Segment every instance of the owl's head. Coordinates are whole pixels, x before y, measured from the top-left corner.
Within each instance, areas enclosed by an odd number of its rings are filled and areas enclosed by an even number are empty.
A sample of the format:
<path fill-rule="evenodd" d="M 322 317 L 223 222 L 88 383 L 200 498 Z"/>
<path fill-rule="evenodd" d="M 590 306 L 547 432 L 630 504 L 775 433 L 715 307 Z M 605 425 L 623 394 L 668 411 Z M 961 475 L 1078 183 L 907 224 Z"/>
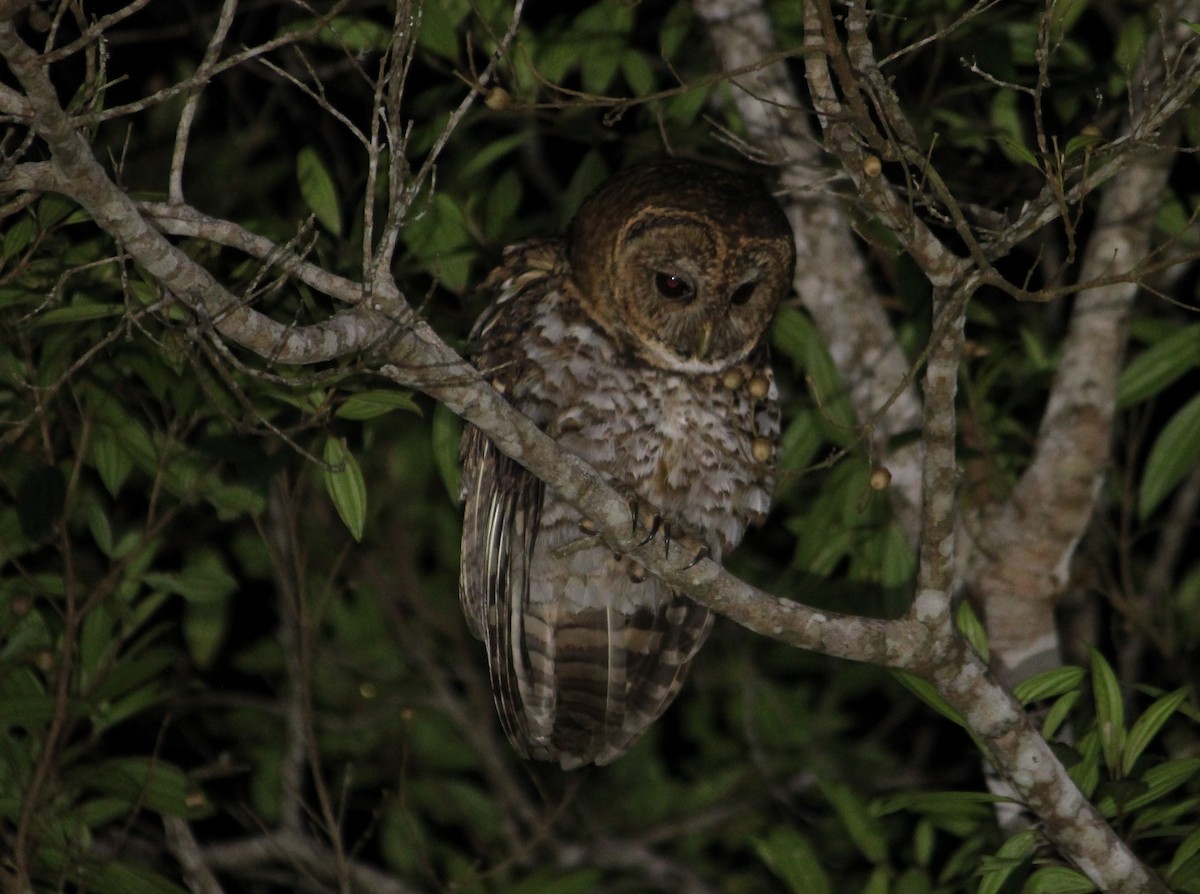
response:
<path fill-rule="evenodd" d="M 572 222 L 568 237 L 568 254 L 572 276 L 586 310 L 604 329 L 647 361 L 662 368 L 693 372 L 716 372 L 742 360 L 759 343 L 778 304 L 790 287 L 795 261 L 793 235 L 784 213 L 760 181 L 722 169 L 689 161 L 664 160 L 632 168 L 613 176 L 587 199 Z"/>

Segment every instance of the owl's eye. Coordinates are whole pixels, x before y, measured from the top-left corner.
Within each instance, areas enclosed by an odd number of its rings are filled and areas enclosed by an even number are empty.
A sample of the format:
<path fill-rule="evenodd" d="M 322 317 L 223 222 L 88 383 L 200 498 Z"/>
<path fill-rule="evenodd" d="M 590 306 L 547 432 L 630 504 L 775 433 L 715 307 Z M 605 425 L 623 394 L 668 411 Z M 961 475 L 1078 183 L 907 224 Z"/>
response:
<path fill-rule="evenodd" d="M 685 303 L 689 302 L 694 296 L 693 286 L 684 278 L 676 274 L 658 271 L 655 275 L 655 286 L 660 295 L 667 300 Z"/>
<path fill-rule="evenodd" d="M 741 306 L 746 304 L 753 296 L 758 285 L 757 281 L 748 281 L 736 287 L 730 297 L 730 303 L 734 306 Z"/>

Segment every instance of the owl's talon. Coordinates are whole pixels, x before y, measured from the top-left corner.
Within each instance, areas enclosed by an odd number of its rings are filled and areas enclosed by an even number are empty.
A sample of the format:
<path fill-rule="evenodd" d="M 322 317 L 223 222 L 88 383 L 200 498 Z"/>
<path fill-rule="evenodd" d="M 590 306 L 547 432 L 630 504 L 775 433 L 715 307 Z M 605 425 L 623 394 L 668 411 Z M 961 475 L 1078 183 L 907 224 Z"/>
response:
<path fill-rule="evenodd" d="M 702 545 L 697 551 L 693 558 L 682 570 L 689 570 L 699 563 L 703 559 L 708 558 L 712 555 L 707 545 Z"/>
<path fill-rule="evenodd" d="M 664 558 L 666 561 L 670 556 L 671 534 L 671 525 L 669 519 L 663 523 Z"/>
<path fill-rule="evenodd" d="M 651 520 L 649 532 L 644 539 L 640 541 L 638 545 L 642 546 L 653 540 L 659 531 L 663 521 L 660 515 L 655 514 Z"/>
<path fill-rule="evenodd" d="M 580 532 L 588 536 L 596 536 L 599 532 L 594 522 L 584 517 L 579 523 L 578 527 Z"/>
<path fill-rule="evenodd" d="M 638 502 L 636 496 L 631 496 L 627 498 L 627 504 L 629 508 L 631 516 L 631 527 L 630 536 L 635 535 L 637 531 L 638 515 Z"/>

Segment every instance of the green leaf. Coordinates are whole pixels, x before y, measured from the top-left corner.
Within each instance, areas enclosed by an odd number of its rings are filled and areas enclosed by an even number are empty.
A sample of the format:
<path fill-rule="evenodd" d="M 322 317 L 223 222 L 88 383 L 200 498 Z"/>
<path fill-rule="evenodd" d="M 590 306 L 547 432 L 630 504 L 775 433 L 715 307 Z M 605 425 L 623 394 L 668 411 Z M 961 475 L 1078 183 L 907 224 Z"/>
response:
<path fill-rule="evenodd" d="M 136 804 L 158 813 L 171 816 L 188 816 L 190 812 L 187 801 L 191 785 L 186 775 L 179 768 L 160 759 L 136 757 L 109 759 L 98 764 L 92 763 L 76 768 L 69 774 L 72 784 L 81 785 L 87 789 L 126 799 L 129 804 Z"/>
<path fill-rule="evenodd" d="M 115 305 L 101 304 L 84 301 L 78 301 L 70 306 L 57 308 L 38 314 L 27 327 L 28 331 L 47 326 L 69 324 L 73 325 L 123 315 L 125 311 L 124 305 Z"/>
<path fill-rule="evenodd" d="M 779 825 L 775 827 L 768 836 L 754 841 L 755 850 L 764 863 L 783 881 L 792 894 L 832 894 L 832 885 L 808 838 L 792 827 Z"/>
<path fill-rule="evenodd" d="M 1039 673 L 1020 682 L 1013 689 L 1013 696 L 1024 705 L 1059 696 L 1078 689 L 1082 683 L 1085 673 L 1084 669 L 1076 666 L 1061 666 Z"/>
<path fill-rule="evenodd" d="M 1063 153 L 1065 159 L 1071 159 L 1082 152 L 1085 149 L 1103 142 L 1103 136 L 1098 134 L 1080 134 L 1069 139 Z"/>
<path fill-rule="evenodd" d="M 350 395 L 338 409 L 336 415 L 341 418 L 357 421 L 361 421 L 377 417 L 397 409 L 401 409 L 421 415 L 421 411 L 411 393 L 394 389 L 379 389 Z"/>
<path fill-rule="evenodd" d="M 1113 55 L 1115 60 L 1120 68 L 1125 71 L 1131 73 L 1137 66 L 1147 39 L 1147 28 L 1145 20 L 1135 14 L 1124 18 Z"/>
<path fill-rule="evenodd" d="M 1190 832 L 1177 848 L 1167 871 L 1168 879 L 1177 872 L 1182 865 L 1198 853 L 1200 853 L 1200 826 Z"/>
<path fill-rule="evenodd" d="M 492 140 L 472 153 L 470 158 L 463 166 L 461 174 L 464 178 L 484 170 L 504 156 L 528 144 L 529 136 L 527 132 L 522 131 L 511 135 Z"/>
<path fill-rule="evenodd" d="M 608 176 L 608 169 L 601 154 L 594 149 L 588 152 L 573 175 L 562 197 L 560 225 L 566 227 L 584 200 L 598 184 Z"/>
<path fill-rule="evenodd" d="M 1176 330 L 1148 347 L 1128 364 L 1121 374 L 1118 387 L 1118 406 L 1123 409 L 1141 402 L 1157 394 L 1200 363 L 1200 324 L 1194 324 Z"/>
<path fill-rule="evenodd" d="M 405 240 L 408 247 L 424 269 L 437 278 L 451 291 L 461 291 L 465 288 L 471 263 L 475 256 L 475 250 L 471 245 L 471 227 L 458 203 L 448 195 L 440 192 L 432 196 L 419 215 L 406 225 Z"/>
<path fill-rule="evenodd" d="M 1044 718 L 1041 731 L 1042 736 L 1048 740 L 1054 737 L 1058 730 L 1069 716 L 1082 694 L 1078 689 L 1066 693 L 1055 701 Z"/>
<path fill-rule="evenodd" d="M 326 465 L 322 472 L 327 491 L 339 515 L 357 542 L 361 540 L 365 525 L 367 497 L 363 476 L 355 459 L 342 440 L 330 435 L 326 441 L 322 458 Z"/>
<path fill-rule="evenodd" d="M 148 572 L 143 579 L 147 585 L 181 596 L 189 602 L 200 604 L 210 604 L 222 601 L 237 589 L 238 583 L 227 571 L 222 560 L 216 553 L 207 550 L 194 554 L 180 573 Z"/>
<path fill-rule="evenodd" d="M 296 164 L 296 175 L 301 195 L 306 205 L 324 227 L 335 236 L 341 236 L 341 212 L 334 181 L 315 149 L 308 147 L 303 147 L 298 154 Z"/>
<path fill-rule="evenodd" d="M 936 842 L 936 829 L 934 824 L 928 817 L 920 819 L 916 824 L 913 835 L 913 857 L 917 865 L 927 867 L 932 863 Z"/>
<path fill-rule="evenodd" d="M 187 894 L 187 890 L 141 864 L 119 862 L 108 862 L 88 875 L 89 884 L 88 889 L 98 894 Z"/>
<path fill-rule="evenodd" d="M 1152 767 L 1142 775 L 1141 780 L 1147 787 L 1143 794 L 1130 799 L 1124 806 L 1126 811 L 1131 813 L 1151 803 L 1190 780 L 1200 769 L 1200 758 L 1188 758 L 1171 761 Z"/>
<path fill-rule="evenodd" d="M 626 52 L 621 58 L 621 71 L 625 80 L 629 85 L 634 95 L 640 97 L 651 93 L 655 87 L 654 73 L 650 64 L 642 53 L 635 50 Z"/>
<path fill-rule="evenodd" d="M 1119 774 L 1126 735 L 1123 702 L 1119 684 L 1111 667 L 1101 654 L 1093 648 L 1091 652 L 1091 675 L 1099 736 L 1105 763 L 1113 775 Z"/>
<path fill-rule="evenodd" d="M 111 524 L 107 515 L 99 503 L 93 500 L 88 503 L 86 513 L 89 529 L 96 544 L 105 555 L 111 556 L 114 548 L 114 542 Z"/>
<path fill-rule="evenodd" d="M 384 52 L 389 48 L 392 37 L 391 29 L 368 19 L 355 16 L 337 16 L 330 21 L 328 31 L 322 33 L 321 37 L 328 37 L 329 42 L 357 53 L 366 52 Z"/>
<path fill-rule="evenodd" d="M 183 619 L 182 629 L 189 654 L 198 668 L 205 669 L 210 667 L 225 640 L 229 624 L 229 609 L 224 603 L 195 603 L 187 606 Z"/>
<path fill-rule="evenodd" d="M 986 662 L 989 654 L 989 648 L 986 630 L 968 601 L 963 599 L 956 612 L 956 625 L 964 637 L 979 656 Z"/>
<path fill-rule="evenodd" d="M 1012 161 L 1024 163 L 1040 169 L 1037 157 L 1027 147 L 1025 130 L 1015 90 L 999 90 L 994 95 L 990 113 L 991 123 L 996 133 L 996 139 L 1005 155 Z"/>
<path fill-rule="evenodd" d="M 878 866 L 871 873 L 866 884 L 862 889 L 860 894 L 888 894 L 889 888 L 889 877 L 890 873 L 887 867 L 882 866 Z"/>
<path fill-rule="evenodd" d="M 662 58 L 669 61 L 676 55 L 687 36 L 689 32 L 691 20 L 691 3 L 680 2 L 675 4 L 662 20 L 658 31 L 660 51 Z"/>
<path fill-rule="evenodd" d="M 855 428 L 855 418 L 849 403 L 841 377 L 822 340 L 808 317 L 796 308 L 785 306 L 778 310 L 771 330 L 772 346 L 792 360 L 795 365 L 804 372 L 820 408 L 821 419 L 829 424 L 830 433 L 837 441 L 844 441 Z"/>
<path fill-rule="evenodd" d="M 1133 817 L 1133 824 L 1129 827 L 1131 840 L 1141 839 L 1143 830 L 1153 835 L 1160 833 L 1165 829 L 1187 821 L 1187 829 L 1193 826 L 1195 813 L 1200 804 L 1200 796 L 1189 796 L 1177 800 L 1173 799 L 1168 802 L 1142 808 Z M 1135 797 L 1142 795 L 1146 790 L 1145 784 L 1141 783 Z M 1125 804 L 1131 799 L 1127 798 Z"/>
<path fill-rule="evenodd" d="M 1033 872 L 1022 889 L 1022 894 L 1088 894 L 1097 890 L 1091 881 L 1078 871 L 1064 866 L 1046 866 Z"/>
<path fill-rule="evenodd" d="M 1068 774 L 1086 797 L 1091 797 L 1098 785 L 1100 778 L 1101 749 L 1099 731 L 1096 726 L 1092 726 L 1076 744 L 1080 759 L 1068 767 Z M 1070 698 L 1069 694 L 1063 698 Z"/>
<path fill-rule="evenodd" d="M 0 245 L 0 259 L 7 260 L 26 248 L 35 238 L 38 227 L 32 215 L 24 214 L 14 223 L 9 226 Z"/>
<path fill-rule="evenodd" d="M 56 704 L 51 696 L 0 697 L 0 729 L 22 728 L 40 736 L 42 732 L 40 728 L 48 724 L 56 712 Z"/>
<path fill-rule="evenodd" d="M 1030 829 L 1016 833 L 1003 843 L 993 856 L 982 858 L 980 862 L 981 879 L 976 894 L 998 894 L 1015 871 L 1025 865 L 1037 847 L 1039 832 Z"/>
<path fill-rule="evenodd" d="M 17 513 L 22 532 L 30 541 L 41 541 L 50 535 L 63 514 L 67 497 L 67 484 L 65 476 L 57 466 L 48 465 L 34 467 L 23 478 L 17 493 Z"/>
<path fill-rule="evenodd" d="M 901 525 L 895 521 L 888 524 L 884 534 L 883 548 L 880 567 L 880 582 L 886 587 L 900 587 L 912 580 L 916 570 L 916 555 Z"/>
<path fill-rule="evenodd" d="M 876 818 L 869 813 L 865 805 L 854 791 L 844 784 L 817 779 L 822 792 L 836 811 L 851 840 L 867 860 L 876 864 L 884 863 L 887 859 L 887 845 L 883 830 Z"/>
<path fill-rule="evenodd" d="M 977 816 L 980 810 L 997 803 L 1009 803 L 1012 799 L 990 793 L 970 791 L 948 791 L 944 792 L 914 792 L 891 795 L 881 799 L 873 805 L 873 812 L 880 817 L 901 811 L 907 811 L 919 814 L 957 814 Z"/>
<path fill-rule="evenodd" d="M 432 421 L 431 441 L 434 461 L 440 477 L 453 501 L 457 501 L 459 497 L 461 470 L 459 463 L 459 445 L 463 425 L 461 419 L 439 402 L 435 408 Z"/>
<path fill-rule="evenodd" d="M 892 890 L 892 894 L 927 894 L 934 889 L 933 882 L 928 872 L 922 867 L 913 866 L 904 870 L 895 881 Z"/>
<path fill-rule="evenodd" d="M 919 677 L 908 672 L 892 670 L 892 674 L 895 679 L 921 700 L 940 714 L 963 728 L 967 728 L 966 723 L 958 711 L 948 704 L 930 683 Z"/>
<path fill-rule="evenodd" d="M 1200 393 L 1190 399 L 1165 425 L 1152 447 L 1144 472 L 1139 493 L 1138 506 L 1139 517 L 1143 521 L 1149 517 L 1162 501 L 1200 461 Z"/>
<path fill-rule="evenodd" d="M 1187 688 L 1182 688 L 1158 699 L 1132 724 L 1127 737 L 1122 762 L 1122 774 L 1128 776 L 1139 756 L 1159 732 L 1168 719 L 1176 712 L 1188 695 Z"/>
<path fill-rule="evenodd" d="M 257 515 L 265 509 L 266 501 L 264 494 L 259 490 L 239 485 L 220 485 L 205 494 L 206 500 L 217 509 L 219 520 L 228 521 L 243 515 Z"/>
<path fill-rule="evenodd" d="M 427 2 L 422 4 L 420 28 L 417 35 L 418 46 L 443 58 L 452 63 L 457 63 L 459 56 L 460 40 L 456 27 L 468 10 L 466 3 Z"/>
<path fill-rule="evenodd" d="M 580 68 L 582 84 L 585 91 L 599 95 L 605 94 L 614 80 L 618 70 L 622 45 L 619 41 L 596 40 L 589 51 L 580 58 Z"/>
<path fill-rule="evenodd" d="M 224 561 L 219 554 L 205 548 L 190 555 L 183 569 L 176 579 L 179 594 L 189 602 L 209 604 L 222 602 L 238 589 L 238 582 L 228 571 Z"/>
<path fill-rule="evenodd" d="M 500 240 L 508 230 L 519 208 L 522 194 L 521 180 L 514 169 L 508 169 L 500 176 L 493 187 L 489 190 L 483 211 L 483 224 L 485 233 L 489 239 Z"/>

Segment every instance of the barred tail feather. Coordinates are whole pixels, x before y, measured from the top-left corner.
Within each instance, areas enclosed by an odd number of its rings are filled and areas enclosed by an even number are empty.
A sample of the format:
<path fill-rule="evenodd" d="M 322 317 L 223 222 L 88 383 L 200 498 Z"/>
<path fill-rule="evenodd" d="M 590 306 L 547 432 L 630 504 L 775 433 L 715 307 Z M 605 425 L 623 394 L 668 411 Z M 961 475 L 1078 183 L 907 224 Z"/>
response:
<path fill-rule="evenodd" d="M 509 673 L 517 678 L 522 704 L 497 697 L 505 728 L 517 748 L 529 756 L 558 762 L 566 770 L 590 763 L 605 764 L 624 754 L 671 703 L 683 682 L 690 662 L 711 628 L 712 617 L 707 609 L 681 597 L 673 597 L 655 609 L 641 609 L 629 614 L 606 607 L 565 612 L 553 604 L 529 605 L 512 627 L 524 630 L 523 647 L 496 654 L 499 685 Z M 511 665 L 504 668 L 503 654 L 513 657 Z"/>

